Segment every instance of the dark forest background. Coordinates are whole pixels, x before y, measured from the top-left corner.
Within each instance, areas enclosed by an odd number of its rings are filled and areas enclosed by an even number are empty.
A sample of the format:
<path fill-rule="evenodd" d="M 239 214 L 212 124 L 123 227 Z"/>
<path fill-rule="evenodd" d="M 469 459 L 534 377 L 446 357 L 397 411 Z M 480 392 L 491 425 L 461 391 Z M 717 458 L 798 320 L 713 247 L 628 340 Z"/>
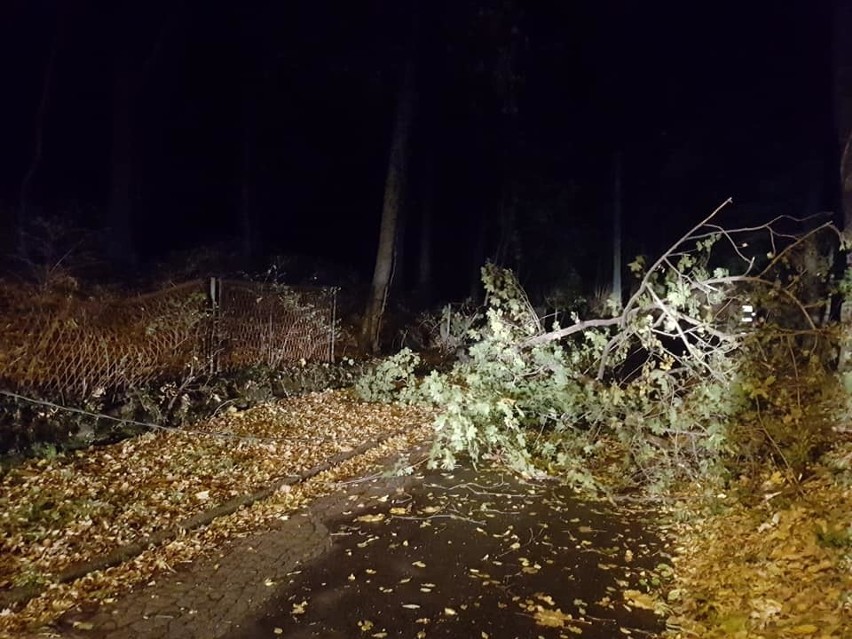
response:
<path fill-rule="evenodd" d="M 73 226 L 102 232 L 111 273 L 142 271 L 173 252 L 214 244 L 242 256 L 244 269 L 262 269 L 276 254 L 309 256 L 312 265 L 291 276 L 325 282 L 372 274 L 396 107 L 407 64 L 413 65 L 415 94 L 395 285 L 404 292 L 429 283 L 431 301 L 468 295 L 486 258 L 516 269 L 534 295 L 565 285 L 593 290 L 611 279 L 612 213 L 618 207 L 623 214 L 624 256 L 658 251 L 730 195 L 735 201 L 726 218 L 735 225 L 780 214 L 804 215 L 837 209 L 836 46 L 840 9 L 832 2 L 524 2 L 520 0 L 311 2 L 122 2 L 17 0 L 0 7 L 0 211 L 5 255 L 18 250 L 17 231 L 37 216 L 58 217 Z M 432 264 L 423 274 L 424 251 Z"/>

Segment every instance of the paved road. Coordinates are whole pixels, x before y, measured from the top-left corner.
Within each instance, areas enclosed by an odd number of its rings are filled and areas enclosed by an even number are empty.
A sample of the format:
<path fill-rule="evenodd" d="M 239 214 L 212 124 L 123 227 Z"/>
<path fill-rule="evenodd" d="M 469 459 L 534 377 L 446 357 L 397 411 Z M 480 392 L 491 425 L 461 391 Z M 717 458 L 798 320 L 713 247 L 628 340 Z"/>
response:
<path fill-rule="evenodd" d="M 429 471 L 409 477 L 379 478 L 345 485 L 337 495 L 322 499 L 269 532 L 239 541 L 227 554 L 203 560 L 92 614 L 69 615 L 62 624 L 68 636 L 124 638 L 223 638 L 284 637 L 288 639 L 352 637 L 566 637 L 603 638 L 652 635 L 661 629 L 659 618 L 625 601 L 623 591 L 637 588 L 659 559 L 660 543 L 640 514 L 614 511 L 609 505 L 577 502 L 571 491 L 554 483 L 528 484 L 497 470 L 462 468 L 452 473 Z M 92 623 L 92 630 L 82 633 L 71 629 L 75 619 Z"/>

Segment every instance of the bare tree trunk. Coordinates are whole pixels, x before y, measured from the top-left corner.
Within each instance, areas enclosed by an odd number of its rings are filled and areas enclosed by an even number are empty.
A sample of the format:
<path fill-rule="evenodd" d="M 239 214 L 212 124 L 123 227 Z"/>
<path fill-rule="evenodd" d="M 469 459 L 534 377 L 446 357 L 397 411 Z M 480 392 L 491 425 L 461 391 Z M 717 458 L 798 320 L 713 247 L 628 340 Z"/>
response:
<path fill-rule="evenodd" d="M 243 99 L 242 155 L 241 159 L 240 190 L 240 204 L 241 250 L 244 263 L 247 269 L 251 264 L 255 254 L 257 236 L 253 216 L 253 192 L 254 168 L 253 161 L 255 138 L 255 122 L 254 99 L 246 94 Z"/>
<path fill-rule="evenodd" d="M 469 297 L 473 300 L 481 301 L 483 297 L 483 289 L 481 275 L 481 270 L 486 260 L 486 254 L 488 239 L 488 217 L 484 210 L 479 212 L 478 218 L 474 232 L 475 233 L 472 244 L 470 268 L 469 293 Z"/>
<path fill-rule="evenodd" d="M 405 180 L 407 176 L 410 134 L 414 108 L 414 63 L 412 57 L 407 64 L 399 91 L 386 180 L 382 215 L 378 247 L 371 291 L 362 325 L 362 343 L 374 353 L 379 351 L 381 325 L 395 263 L 396 242 L 398 237 L 397 224 L 403 199 Z"/>
<path fill-rule="evenodd" d="M 108 231 L 107 253 L 111 262 L 122 269 L 136 267 L 137 255 L 133 242 L 132 226 L 136 196 L 139 185 L 136 162 L 135 131 L 137 124 L 137 104 L 146 83 L 160 57 L 169 33 L 177 24 L 184 2 L 176 2 L 170 6 L 157 36 L 151 43 L 147 56 L 138 56 L 138 47 L 134 47 L 133 36 L 138 34 L 139 27 L 134 21 L 134 16 L 119 14 L 114 25 L 114 47 L 113 82 L 111 167 L 109 199 L 106 216 Z"/>
<path fill-rule="evenodd" d="M 31 198 L 33 182 L 40 166 L 43 155 L 45 123 L 50 101 L 57 54 L 60 45 L 62 16 L 57 14 L 57 28 L 51 46 L 43 73 L 40 98 L 35 116 L 34 128 L 33 149 L 30 163 L 21 183 L 14 233 L 15 248 L 21 257 L 26 258 L 27 251 L 25 230 L 31 214 Z"/>
<path fill-rule="evenodd" d="M 499 235 L 497 248 L 494 257 L 495 264 L 516 270 L 520 269 L 521 255 L 521 247 L 519 241 L 517 229 L 517 210 L 518 204 L 517 189 L 511 168 L 512 159 L 504 159 L 504 165 L 503 176 L 504 184 L 500 202 L 498 223 L 499 227 Z"/>
<path fill-rule="evenodd" d="M 433 285 L 433 264 L 432 260 L 433 244 L 432 230 L 433 224 L 433 203 L 431 197 L 431 184 L 427 182 L 425 192 L 421 194 L 420 212 L 421 214 L 418 253 L 418 293 L 424 303 L 430 304 Z"/>
<path fill-rule="evenodd" d="M 416 296 L 419 303 L 425 305 L 431 304 L 434 284 L 433 259 L 433 243 L 435 171 L 435 144 L 429 137 L 424 135 L 420 139 L 416 152 L 420 159 L 417 165 L 417 183 L 415 189 L 414 199 L 417 203 L 419 215 L 419 232 L 417 236 L 417 271 Z"/>
<path fill-rule="evenodd" d="M 407 189 L 403 189 L 402 200 L 399 204 L 396 225 L 396 238 L 394 246 L 394 264 L 390 284 L 390 294 L 396 297 L 400 294 L 405 292 L 407 286 L 405 269 L 406 259 L 406 241 L 409 213 L 406 193 Z"/>
<path fill-rule="evenodd" d="M 613 209 L 613 257 L 612 266 L 613 270 L 612 279 L 612 295 L 617 304 L 617 308 L 621 308 L 623 291 L 622 280 L 622 212 L 623 197 L 622 188 L 623 159 L 620 151 L 616 151 L 614 158 Z"/>
<path fill-rule="evenodd" d="M 132 268 L 137 260 L 132 240 L 132 219 L 135 182 L 134 177 L 133 144 L 135 79 L 126 57 L 120 55 L 114 65 L 113 76 L 112 133 L 110 189 L 107 210 L 108 243 L 107 254 L 112 264 L 125 268 Z"/>
<path fill-rule="evenodd" d="M 844 2 L 835 2 L 833 12 L 833 32 L 834 100 L 833 108 L 837 146 L 841 155 L 840 173 L 842 205 L 844 216 L 844 231 L 848 233 L 852 232 L 852 40 L 848 36 L 848 26 L 852 16 L 852 4 Z M 846 254 L 852 263 L 852 250 Z"/>
<path fill-rule="evenodd" d="M 517 219 L 519 206 L 518 161 L 521 144 L 518 115 L 519 111 L 518 100 L 521 77 L 519 54 L 521 49 L 519 22 L 521 18 L 520 4 L 512 0 L 507 0 L 501 3 L 497 16 L 498 53 L 493 72 L 496 93 L 499 100 L 502 135 L 501 146 L 501 176 L 502 187 L 498 220 L 499 230 L 498 244 L 494 259 L 496 264 L 520 270 L 522 260 L 521 245 L 519 240 Z"/>
<path fill-rule="evenodd" d="M 844 235 L 848 238 L 852 235 L 852 43 L 847 32 L 849 21 L 852 17 L 852 4 L 837 1 L 834 5 L 833 61 L 834 65 L 834 118 L 838 145 L 841 153 L 839 172 L 841 205 Z M 838 366 L 841 371 L 848 371 L 852 366 L 852 338 L 849 334 L 852 329 L 852 303 L 842 302 L 840 314 L 845 333 L 842 343 Z M 846 251 L 846 268 L 852 268 L 852 251 Z"/>

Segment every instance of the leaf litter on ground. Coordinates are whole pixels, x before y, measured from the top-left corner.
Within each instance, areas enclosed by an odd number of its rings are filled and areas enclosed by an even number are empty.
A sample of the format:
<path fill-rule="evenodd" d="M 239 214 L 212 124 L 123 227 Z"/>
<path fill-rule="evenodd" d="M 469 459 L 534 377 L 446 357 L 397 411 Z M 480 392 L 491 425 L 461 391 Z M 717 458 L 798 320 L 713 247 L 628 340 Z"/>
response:
<path fill-rule="evenodd" d="M 427 439 L 431 432 L 428 413 L 407 407 L 359 403 L 346 391 L 314 394 L 219 417 L 195 428 L 210 435 L 177 431 L 143 436 L 110 446 L 25 463 L 0 479 L 0 591 L 43 580 L 49 589 L 25 605 L 0 611 L 0 633 L 16 633 L 51 622 L 73 606 L 112 600 L 136 585 L 156 581 L 157 575 L 225 546 L 229 539 L 256 531 L 333 489 L 337 482 L 371 471 L 377 461 Z M 795 491 L 783 475 L 768 473 L 763 484 L 763 500 L 750 507 L 731 498 L 718 498 L 715 513 L 698 507 L 697 492 L 678 505 L 678 522 L 668 530 L 677 550 L 673 580 L 669 583 L 670 637 L 724 637 L 753 638 L 812 637 L 822 639 L 852 637 L 852 445 L 834 454 L 846 465 L 842 473 L 822 466 Z M 51 584 L 51 579 L 68 567 L 135 541 L 239 495 L 250 493 L 281 479 L 294 476 L 362 443 L 403 429 L 405 434 L 292 488 L 145 552 L 125 563 L 66 584 Z M 538 625 L 578 630 L 581 622 L 542 597 L 525 608 Z M 636 608 L 658 605 L 646 595 L 624 587 L 623 602 Z M 385 524 L 387 517 L 366 517 L 359 522 L 371 526 Z M 410 516 L 409 509 L 397 506 L 389 516 Z M 447 506 L 417 513 L 428 520 Z M 508 548 L 515 542 L 509 529 L 506 533 Z M 474 516 L 472 512 L 453 514 L 457 518 Z M 578 534 L 595 532 L 578 526 Z M 211 435 L 227 432 L 232 439 Z"/>
<path fill-rule="evenodd" d="M 174 431 L 150 433 L 112 445 L 27 462 L 9 471 L 0 482 L 0 592 L 31 584 L 44 584 L 48 589 L 27 603 L 0 611 L 0 633 L 48 623 L 81 601 L 111 599 L 136 584 L 148 582 L 158 574 L 219 547 L 230 538 L 258 530 L 333 489 L 334 483 L 367 472 L 381 459 L 425 440 L 431 433 L 429 412 L 410 406 L 360 403 L 349 391 L 323 391 L 222 415 L 193 428 L 193 432 Z M 250 494 L 283 479 L 294 478 L 340 454 L 396 432 L 388 441 L 309 480 L 195 530 L 187 531 L 163 545 L 149 549 L 117 567 L 91 573 L 71 583 L 55 584 L 56 577 L 70 567 L 92 561 L 127 544 L 137 542 L 239 496 Z"/>
<path fill-rule="evenodd" d="M 767 470 L 756 490 L 752 486 L 744 491 L 753 504 L 724 493 L 715 495 L 711 509 L 701 508 L 697 489 L 678 504 L 678 520 L 669 532 L 675 541 L 674 578 L 668 596 L 673 609 L 668 636 L 679 639 L 693 638 L 780 639 L 784 638 L 845 639 L 852 637 L 852 442 L 846 442 L 827 455 L 808 478 L 797 484 L 779 471 Z"/>

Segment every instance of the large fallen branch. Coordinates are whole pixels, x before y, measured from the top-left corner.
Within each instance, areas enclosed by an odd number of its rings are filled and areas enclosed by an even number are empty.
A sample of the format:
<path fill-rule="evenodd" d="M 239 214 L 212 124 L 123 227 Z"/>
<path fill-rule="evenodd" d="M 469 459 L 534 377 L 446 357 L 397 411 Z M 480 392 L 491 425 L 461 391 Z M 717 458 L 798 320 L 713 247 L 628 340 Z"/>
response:
<path fill-rule="evenodd" d="M 703 368 L 703 373 L 722 379 L 726 372 L 715 369 L 708 356 L 712 354 L 724 354 L 739 348 L 746 333 L 735 316 L 752 295 L 774 295 L 784 300 L 780 303 L 797 312 L 806 329 L 817 330 L 812 314 L 826 303 L 825 296 L 814 298 L 814 291 L 806 290 L 805 277 L 825 281 L 829 273 L 809 273 L 803 264 L 794 265 L 793 252 L 803 249 L 825 231 L 839 238 L 840 234 L 831 222 L 820 223 L 805 231 L 797 230 L 813 224 L 818 216 L 802 218 L 779 216 L 765 224 L 729 229 L 713 221 L 720 212 L 733 201 L 729 198 L 681 237 L 644 271 L 638 287 L 615 317 L 580 320 L 571 325 L 535 335 L 523 342 L 522 347 L 527 348 L 562 339 L 592 329 L 617 328 L 603 349 L 597 365 L 596 377 L 601 380 L 609 369 L 611 354 L 632 343 L 661 353 L 685 366 Z M 711 272 L 707 267 L 711 246 L 718 243 L 730 250 L 740 267 L 735 274 L 719 268 Z M 759 234 L 770 244 L 764 265 L 757 267 L 762 257 L 746 249 L 744 238 Z M 795 233 L 782 228 L 785 224 L 797 227 Z M 781 271 L 788 274 L 786 280 L 780 276 Z"/>

